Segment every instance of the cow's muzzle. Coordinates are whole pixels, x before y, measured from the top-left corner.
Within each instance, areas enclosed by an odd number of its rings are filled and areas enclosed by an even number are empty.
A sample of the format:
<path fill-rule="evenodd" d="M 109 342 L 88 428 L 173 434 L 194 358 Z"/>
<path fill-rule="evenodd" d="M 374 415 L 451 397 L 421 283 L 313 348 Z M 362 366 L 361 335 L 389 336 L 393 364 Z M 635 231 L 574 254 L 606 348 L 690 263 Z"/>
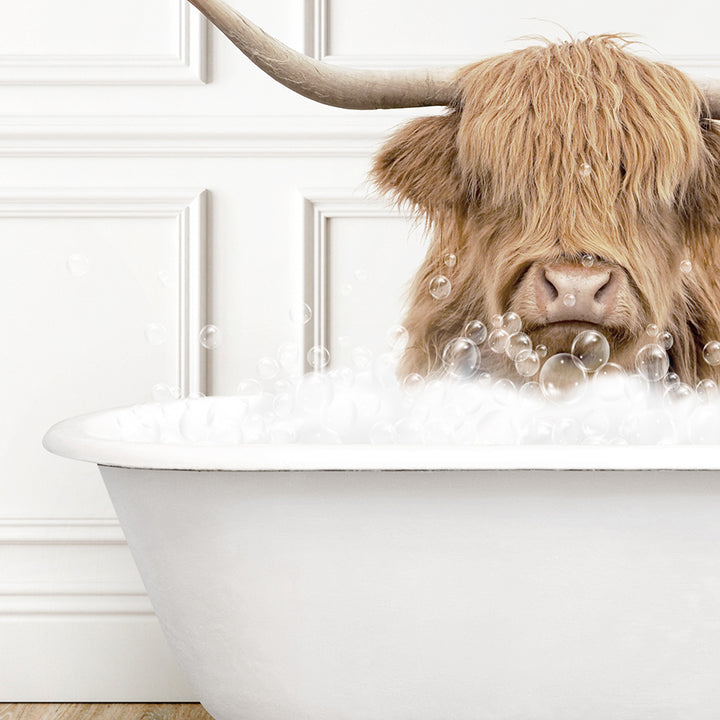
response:
<path fill-rule="evenodd" d="M 588 267 L 569 264 L 548 264 L 541 267 L 535 276 L 534 291 L 538 311 L 546 323 L 569 322 L 584 322 L 601 324 L 613 313 L 617 304 L 619 281 L 617 272 L 608 266 Z"/>

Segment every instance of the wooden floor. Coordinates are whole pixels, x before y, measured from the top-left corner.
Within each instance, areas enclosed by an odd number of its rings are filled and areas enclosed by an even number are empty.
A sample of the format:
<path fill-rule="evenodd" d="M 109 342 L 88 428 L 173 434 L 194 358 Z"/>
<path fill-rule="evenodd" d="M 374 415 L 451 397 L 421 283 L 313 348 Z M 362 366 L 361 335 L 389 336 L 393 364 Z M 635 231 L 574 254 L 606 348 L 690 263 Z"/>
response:
<path fill-rule="evenodd" d="M 0 720 L 202 720 L 213 720 L 200 704 L 194 703 L 143 704 L 127 703 L 4 703 L 0 703 Z"/>

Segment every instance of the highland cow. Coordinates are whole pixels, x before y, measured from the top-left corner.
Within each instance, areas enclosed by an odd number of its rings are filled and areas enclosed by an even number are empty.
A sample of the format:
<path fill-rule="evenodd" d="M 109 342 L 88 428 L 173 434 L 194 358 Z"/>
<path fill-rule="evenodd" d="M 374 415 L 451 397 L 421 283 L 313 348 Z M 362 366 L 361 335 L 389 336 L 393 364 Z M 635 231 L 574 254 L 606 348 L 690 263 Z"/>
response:
<path fill-rule="evenodd" d="M 702 349 L 709 340 L 720 340 L 720 129 L 713 119 L 720 117 L 720 92 L 715 82 L 702 89 L 678 69 L 631 54 L 623 35 L 598 35 L 575 41 L 529 47 L 460 68 L 386 73 L 331 67 L 301 55 L 278 43 L 218 0 L 191 0 L 255 63 L 285 85 L 314 100 L 342 107 L 365 108 L 447 105 L 445 114 L 411 120 L 384 145 L 371 170 L 378 187 L 423 215 L 431 232 L 431 246 L 412 286 L 406 324 L 410 338 L 400 372 L 432 373 L 440 368 L 443 348 L 474 318 L 490 324 L 490 317 L 510 310 L 519 314 L 534 344 L 545 344 L 550 353 L 567 352 L 580 329 L 596 328 L 609 339 L 612 361 L 631 368 L 638 349 L 649 341 L 645 328 L 652 323 L 672 334 L 671 369 L 688 383 L 720 375 L 718 368 L 704 363 Z M 450 278 L 451 292 L 440 300 L 429 292 L 430 281 L 440 273 Z M 503 354 L 485 353 L 493 369 L 514 377 L 514 366 Z M 450 252 L 458 261 L 450 268 L 442 260 Z"/>

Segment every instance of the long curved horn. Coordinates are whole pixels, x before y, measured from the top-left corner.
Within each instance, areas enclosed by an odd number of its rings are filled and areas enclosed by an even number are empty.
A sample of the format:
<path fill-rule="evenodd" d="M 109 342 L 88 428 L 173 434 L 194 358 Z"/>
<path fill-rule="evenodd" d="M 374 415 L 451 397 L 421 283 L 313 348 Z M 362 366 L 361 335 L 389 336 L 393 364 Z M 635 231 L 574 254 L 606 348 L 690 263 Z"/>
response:
<path fill-rule="evenodd" d="M 371 109 L 413 107 L 450 104 L 456 96 L 454 77 L 457 68 L 441 68 L 398 71 L 377 71 L 343 68 L 324 63 L 297 52 L 271 37 L 221 0 L 188 0 L 229 38 L 251 61 L 276 80 L 292 90 L 312 100 L 329 105 L 351 109 Z"/>

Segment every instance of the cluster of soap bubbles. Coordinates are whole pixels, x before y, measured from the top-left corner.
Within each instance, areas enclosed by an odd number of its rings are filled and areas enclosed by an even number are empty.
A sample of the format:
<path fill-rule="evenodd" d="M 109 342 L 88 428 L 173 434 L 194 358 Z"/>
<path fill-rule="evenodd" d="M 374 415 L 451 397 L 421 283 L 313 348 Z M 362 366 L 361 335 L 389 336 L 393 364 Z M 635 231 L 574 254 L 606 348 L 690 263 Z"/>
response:
<path fill-rule="evenodd" d="M 398 362 L 408 342 L 407 329 L 397 325 L 387 332 L 387 350 L 377 355 L 364 346 L 353 349 L 349 366 L 330 365 L 327 348 L 311 348 L 305 358 L 314 370 L 301 374 L 300 349 L 292 343 L 284 343 L 274 355 L 259 358 L 256 377 L 240 380 L 234 396 L 181 398 L 176 394 L 157 402 L 124 410 L 116 421 L 120 437 L 129 441 L 216 445 L 311 443 L 479 445 L 535 444 L 699 444 L 720 442 L 720 395 L 714 381 L 704 379 L 695 390 L 683 384 L 675 374 L 664 370 L 670 340 L 655 326 L 647 328 L 648 343 L 639 350 L 633 374 L 609 361 L 609 344 L 602 334 L 589 330 L 578 333 L 570 352 L 541 357 L 521 328 L 520 318 L 512 312 L 493 318 L 491 331 L 478 319 L 466 324 L 463 336 L 449 342 L 443 354 L 444 373 L 426 377 L 413 373 L 399 379 L 397 372 Z M 537 379 L 493 378 L 481 368 L 480 355 L 482 346 L 516 359 L 529 352 L 538 355 Z M 720 342 L 714 340 L 705 356 L 720 365 Z"/>

